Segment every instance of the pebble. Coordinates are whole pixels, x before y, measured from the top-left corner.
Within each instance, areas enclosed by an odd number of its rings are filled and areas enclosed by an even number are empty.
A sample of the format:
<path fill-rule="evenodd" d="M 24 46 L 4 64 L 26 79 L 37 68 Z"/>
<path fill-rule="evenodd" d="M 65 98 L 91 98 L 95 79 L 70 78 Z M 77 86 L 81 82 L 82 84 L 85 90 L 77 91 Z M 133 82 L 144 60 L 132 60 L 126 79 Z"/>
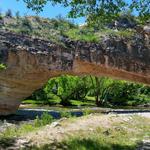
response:
<path fill-rule="evenodd" d="M 58 122 L 53 122 L 51 125 L 51 127 L 55 127 L 60 126 L 62 125 Z"/>
<path fill-rule="evenodd" d="M 9 123 L 5 120 L 4 121 L 0 121 L 0 132 L 2 132 L 6 130 L 7 128 L 12 127 L 14 126 L 15 128 L 15 124 Z"/>

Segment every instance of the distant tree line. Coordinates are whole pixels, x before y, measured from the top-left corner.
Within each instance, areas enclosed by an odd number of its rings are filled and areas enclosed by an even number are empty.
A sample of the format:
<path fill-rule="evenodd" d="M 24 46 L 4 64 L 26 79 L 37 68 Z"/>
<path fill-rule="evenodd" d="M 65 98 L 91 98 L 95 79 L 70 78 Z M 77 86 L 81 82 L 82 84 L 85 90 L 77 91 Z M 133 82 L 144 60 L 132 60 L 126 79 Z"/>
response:
<path fill-rule="evenodd" d="M 3 14 L 0 10 L 0 14 L 1 18 L 2 16 L 10 18 L 13 18 L 13 13 L 11 9 L 9 9 Z M 18 10 L 15 14 L 16 19 L 17 18 L 20 18 L 20 12 Z"/>
<path fill-rule="evenodd" d="M 29 98 L 32 99 L 40 100 L 50 102 L 55 98 L 55 96 L 59 97 L 61 100 L 61 104 L 65 106 L 69 106 L 70 104 L 70 100 L 74 100 L 83 101 L 87 96 L 94 97 L 95 97 L 95 104 L 98 106 L 135 106 L 137 105 L 150 103 L 150 87 L 142 84 L 137 84 L 125 81 L 119 80 L 114 80 L 109 78 L 103 77 L 86 76 L 82 77 L 63 75 L 63 76 L 55 78 L 50 79 L 46 85 L 41 89 L 32 94 L 33 95 Z"/>

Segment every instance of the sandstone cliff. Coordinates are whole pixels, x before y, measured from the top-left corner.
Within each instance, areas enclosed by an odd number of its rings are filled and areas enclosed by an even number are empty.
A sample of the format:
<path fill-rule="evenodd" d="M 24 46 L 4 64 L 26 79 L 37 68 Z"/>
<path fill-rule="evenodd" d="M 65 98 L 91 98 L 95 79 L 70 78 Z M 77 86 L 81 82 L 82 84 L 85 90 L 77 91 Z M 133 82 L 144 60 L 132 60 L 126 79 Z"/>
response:
<path fill-rule="evenodd" d="M 0 59 L 2 63 L 6 64 L 7 69 L 0 71 L 0 115 L 5 115 L 9 114 L 14 113 L 19 106 L 20 100 L 29 96 L 34 91 L 42 86 L 49 78 L 63 74 L 81 75 L 88 74 L 99 76 L 108 76 L 119 79 L 123 79 L 132 81 L 139 82 L 150 85 L 150 43 L 149 34 L 144 35 L 138 33 L 136 37 L 128 38 L 123 38 L 106 36 L 99 44 L 86 42 L 76 41 L 69 40 L 68 38 L 61 38 L 63 45 L 57 44 L 48 40 L 39 39 L 4 31 L 0 31 Z"/>

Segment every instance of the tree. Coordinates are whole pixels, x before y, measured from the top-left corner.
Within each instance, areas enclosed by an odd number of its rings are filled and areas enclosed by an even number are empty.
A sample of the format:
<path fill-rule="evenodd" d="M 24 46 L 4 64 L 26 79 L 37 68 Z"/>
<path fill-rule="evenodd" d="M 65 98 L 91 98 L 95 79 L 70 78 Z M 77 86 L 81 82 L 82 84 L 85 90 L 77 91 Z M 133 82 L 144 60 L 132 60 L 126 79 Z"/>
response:
<path fill-rule="evenodd" d="M 1 21 L 3 17 L 1 11 L 0 9 L 0 11 L 0 19 Z"/>
<path fill-rule="evenodd" d="M 148 0 L 23 0 L 27 5 L 27 7 L 37 12 L 43 11 L 44 6 L 49 2 L 50 2 L 54 5 L 59 4 L 61 4 L 65 7 L 70 7 L 71 9 L 69 13 L 69 16 L 74 18 L 79 17 L 86 17 L 88 22 L 92 22 L 93 23 L 98 20 L 103 20 L 103 22 L 109 22 L 113 19 L 117 18 L 118 14 L 123 11 L 127 9 L 133 10 L 131 11 L 134 12 L 136 11 L 141 18 L 150 18 L 150 1 Z"/>
<path fill-rule="evenodd" d="M 16 14 L 15 14 L 17 19 L 21 18 L 20 17 L 20 13 L 21 12 L 17 11 Z"/>
<path fill-rule="evenodd" d="M 89 86 L 87 81 L 87 77 L 80 77 L 82 78 L 75 76 L 63 75 L 63 76 L 55 78 L 49 80 L 45 87 L 45 91 L 47 94 L 48 96 L 51 92 L 52 93 L 58 96 L 61 100 L 61 104 L 67 106 L 65 105 L 70 105 L 70 100 L 83 100 L 87 94 L 89 89 Z"/>
<path fill-rule="evenodd" d="M 64 75 L 62 76 L 50 79 L 46 85 L 41 89 L 35 91 L 29 99 L 37 100 L 38 101 L 43 103 L 44 104 L 48 104 L 50 105 L 56 103 L 54 104 L 60 103 L 65 106 L 69 106 L 73 103 L 70 100 L 82 101 L 83 103 L 89 101 L 87 98 L 90 97 L 95 97 L 95 104 L 98 106 L 136 106 L 140 104 L 146 104 L 150 103 L 150 87 L 141 84 L 137 84 L 121 80 L 114 80 L 109 78 L 103 77 L 86 76 L 80 77 L 74 76 Z M 5 65 L 0 68 L 4 69 Z M 57 102 L 55 101 L 57 98 Z"/>
<path fill-rule="evenodd" d="M 100 77 L 102 78 L 96 77 L 94 77 L 90 76 L 90 77 L 92 84 L 92 89 L 94 89 L 95 100 L 95 104 L 98 106 L 104 106 L 107 102 L 107 96 L 108 96 L 107 94 L 109 89 L 112 82 L 112 80 L 105 77 Z"/>
<path fill-rule="evenodd" d="M 6 17 L 12 18 L 12 11 L 9 9 L 8 9 L 5 14 Z"/>

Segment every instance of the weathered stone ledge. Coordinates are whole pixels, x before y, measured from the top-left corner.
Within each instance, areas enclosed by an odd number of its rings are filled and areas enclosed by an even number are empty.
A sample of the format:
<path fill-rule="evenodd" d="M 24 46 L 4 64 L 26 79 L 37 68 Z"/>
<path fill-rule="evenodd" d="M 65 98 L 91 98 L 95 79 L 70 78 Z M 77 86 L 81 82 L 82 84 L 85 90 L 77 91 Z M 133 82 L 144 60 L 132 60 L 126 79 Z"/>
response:
<path fill-rule="evenodd" d="M 10 32 L 0 31 L 0 62 L 7 64 L 7 69 L 0 72 L 0 115 L 4 115 L 13 113 L 19 106 L 20 101 L 24 98 L 29 96 L 31 93 L 45 84 L 49 78 L 63 74 L 82 75 L 89 74 L 97 76 L 107 76 L 119 79 L 123 79 L 128 80 L 135 82 L 139 82 L 150 85 L 150 49 L 149 38 L 139 35 L 138 37 L 129 39 L 113 37 L 105 37 L 100 44 L 77 41 L 72 41 L 66 38 L 62 38 L 62 42 L 64 43 L 64 46 L 56 44 L 50 41 L 34 38 L 22 35 L 18 35 Z"/>

